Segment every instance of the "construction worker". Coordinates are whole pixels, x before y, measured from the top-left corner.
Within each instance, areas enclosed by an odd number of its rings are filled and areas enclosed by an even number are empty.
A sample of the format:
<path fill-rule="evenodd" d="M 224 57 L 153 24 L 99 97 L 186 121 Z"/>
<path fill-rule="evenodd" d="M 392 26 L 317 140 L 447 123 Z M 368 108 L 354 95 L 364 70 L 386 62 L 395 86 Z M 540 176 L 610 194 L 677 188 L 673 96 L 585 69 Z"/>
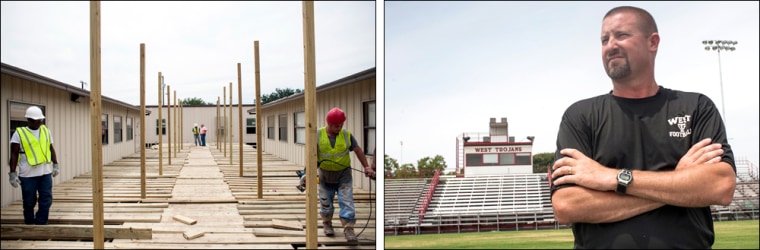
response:
<path fill-rule="evenodd" d="M 197 145 L 201 144 L 199 133 L 200 133 L 200 128 L 199 128 L 197 123 L 194 123 L 194 126 L 192 130 L 193 131 L 194 139 L 195 146 L 199 146 Z"/>
<path fill-rule="evenodd" d="M 322 219 L 324 233 L 328 236 L 334 236 L 332 221 L 334 210 L 333 199 L 337 191 L 340 210 L 339 215 L 345 237 L 348 242 L 358 242 L 357 238 L 354 232 L 355 216 L 353 193 L 350 151 L 354 152 L 364 168 L 365 176 L 374 176 L 374 172 L 368 163 L 362 149 L 351 132 L 342 128 L 346 118 L 345 113 L 337 107 L 330 110 L 326 116 L 327 126 L 318 129 L 317 135 L 318 139 L 318 156 L 319 194 L 321 207 L 320 212 Z"/>
<path fill-rule="evenodd" d="M 17 127 L 11 138 L 10 145 L 11 146 L 9 179 L 12 186 L 17 189 L 20 183 L 22 192 L 24 222 L 28 225 L 34 224 L 41 225 L 46 225 L 48 221 L 49 209 L 52 204 L 52 189 L 53 183 L 52 178 L 58 175 L 60 171 L 55 151 L 53 147 L 53 138 L 46 126 L 41 124 L 45 117 L 39 107 L 31 106 L 26 111 L 25 116 L 28 122 L 28 127 Z M 35 216 L 34 209 L 38 205 L 38 210 Z M 18 165 L 19 171 L 15 172 Z"/>
<path fill-rule="evenodd" d="M 201 124 L 200 133 L 201 142 L 201 146 L 204 147 L 206 146 L 206 139 L 207 129 L 204 124 Z"/>

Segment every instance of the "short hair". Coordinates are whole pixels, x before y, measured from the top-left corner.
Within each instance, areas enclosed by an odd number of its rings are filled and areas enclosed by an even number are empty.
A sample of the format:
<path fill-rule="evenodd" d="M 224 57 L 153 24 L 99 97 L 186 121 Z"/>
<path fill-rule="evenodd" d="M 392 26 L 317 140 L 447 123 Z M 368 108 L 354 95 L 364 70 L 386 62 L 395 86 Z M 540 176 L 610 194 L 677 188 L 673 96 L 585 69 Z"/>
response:
<path fill-rule="evenodd" d="M 629 6 L 620 6 L 612 9 L 608 11 L 606 15 L 604 16 L 603 20 L 612 15 L 623 12 L 627 12 L 635 14 L 637 17 L 639 29 L 647 34 L 651 34 L 659 31 L 655 21 L 651 14 L 645 10 L 637 7 Z"/>

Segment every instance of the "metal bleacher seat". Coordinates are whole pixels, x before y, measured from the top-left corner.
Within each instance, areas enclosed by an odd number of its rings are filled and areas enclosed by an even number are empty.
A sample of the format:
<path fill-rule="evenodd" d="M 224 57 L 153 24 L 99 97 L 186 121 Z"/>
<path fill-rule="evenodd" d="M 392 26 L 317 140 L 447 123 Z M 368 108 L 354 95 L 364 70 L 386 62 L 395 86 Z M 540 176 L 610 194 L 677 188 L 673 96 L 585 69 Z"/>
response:
<path fill-rule="evenodd" d="M 525 216 L 525 220 L 534 220 L 537 216 L 539 221 L 553 220 L 548 184 L 545 178 L 541 178 L 546 174 L 512 174 L 514 175 L 483 176 L 463 178 L 451 178 L 440 184 L 433 196 L 430 208 L 425 216 L 439 220 L 443 217 L 456 217 L 461 221 L 463 217 L 473 217 L 477 216 L 479 221 L 491 215 L 500 214 L 499 218 L 505 218 L 505 215 L 512 215 L 515 220 Z"/>

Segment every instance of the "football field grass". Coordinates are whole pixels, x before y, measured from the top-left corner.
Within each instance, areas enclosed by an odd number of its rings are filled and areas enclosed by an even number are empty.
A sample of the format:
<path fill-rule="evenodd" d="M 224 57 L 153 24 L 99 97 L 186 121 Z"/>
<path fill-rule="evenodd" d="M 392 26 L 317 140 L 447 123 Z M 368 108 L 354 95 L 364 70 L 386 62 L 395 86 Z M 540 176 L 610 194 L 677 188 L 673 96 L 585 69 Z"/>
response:
<path fill-rule="evenodd" d="M 433 248 L 439 249 L 458 248 L 470 248 L 474 249 L 491 248 L 511 249 L 520 248 L 534 248 L 571 249 L 573 245 L 573 235 L 571 229 L 561 229 L 557 230 L 536 230 L 495 232 L 434 234 L 390 236 L 384 236 L 384 248 L 424 249 Z M 716 240 L 713 249 L 758 249 L 760 243 L 758 239 L 759 220 L 745 220 L 743 221 L 735 221 L 715 222 Z"/>

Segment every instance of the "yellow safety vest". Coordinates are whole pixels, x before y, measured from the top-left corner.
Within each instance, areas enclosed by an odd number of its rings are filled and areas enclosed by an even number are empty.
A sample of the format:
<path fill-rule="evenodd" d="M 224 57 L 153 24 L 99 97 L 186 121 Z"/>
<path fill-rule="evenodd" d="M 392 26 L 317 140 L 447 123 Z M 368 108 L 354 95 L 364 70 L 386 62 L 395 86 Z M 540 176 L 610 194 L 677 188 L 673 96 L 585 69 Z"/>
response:
<path fill-rule="evenodd" d="M 319 128 L 318 158 L 320 163 L 319 167 L 324 170 L 333 171 L 340 171 L 350 167 L 351 162 L 350 161 L 349 149 L 350 143 L 350 132 L 346 130 L 341 130 L 335 140 L 335 147 L 331 146 L 325 127 Z"/>
<path fill-rule="evenodd" d="M 193 132 L 194 136 L 195 134 L 199 134 L 199 128 L 197 127 L 193 127 Z"/>
<path fill-rule="evenodd" d="M 52 162 L 50 146 L 51 145 L 49 132 L 45 125 L 40 125 L 40 136 L 39 141 L 27 127 L 19 127 L 15 129 L 18 134 L 29 165 L 34 167 L 44 163 Z"/>

